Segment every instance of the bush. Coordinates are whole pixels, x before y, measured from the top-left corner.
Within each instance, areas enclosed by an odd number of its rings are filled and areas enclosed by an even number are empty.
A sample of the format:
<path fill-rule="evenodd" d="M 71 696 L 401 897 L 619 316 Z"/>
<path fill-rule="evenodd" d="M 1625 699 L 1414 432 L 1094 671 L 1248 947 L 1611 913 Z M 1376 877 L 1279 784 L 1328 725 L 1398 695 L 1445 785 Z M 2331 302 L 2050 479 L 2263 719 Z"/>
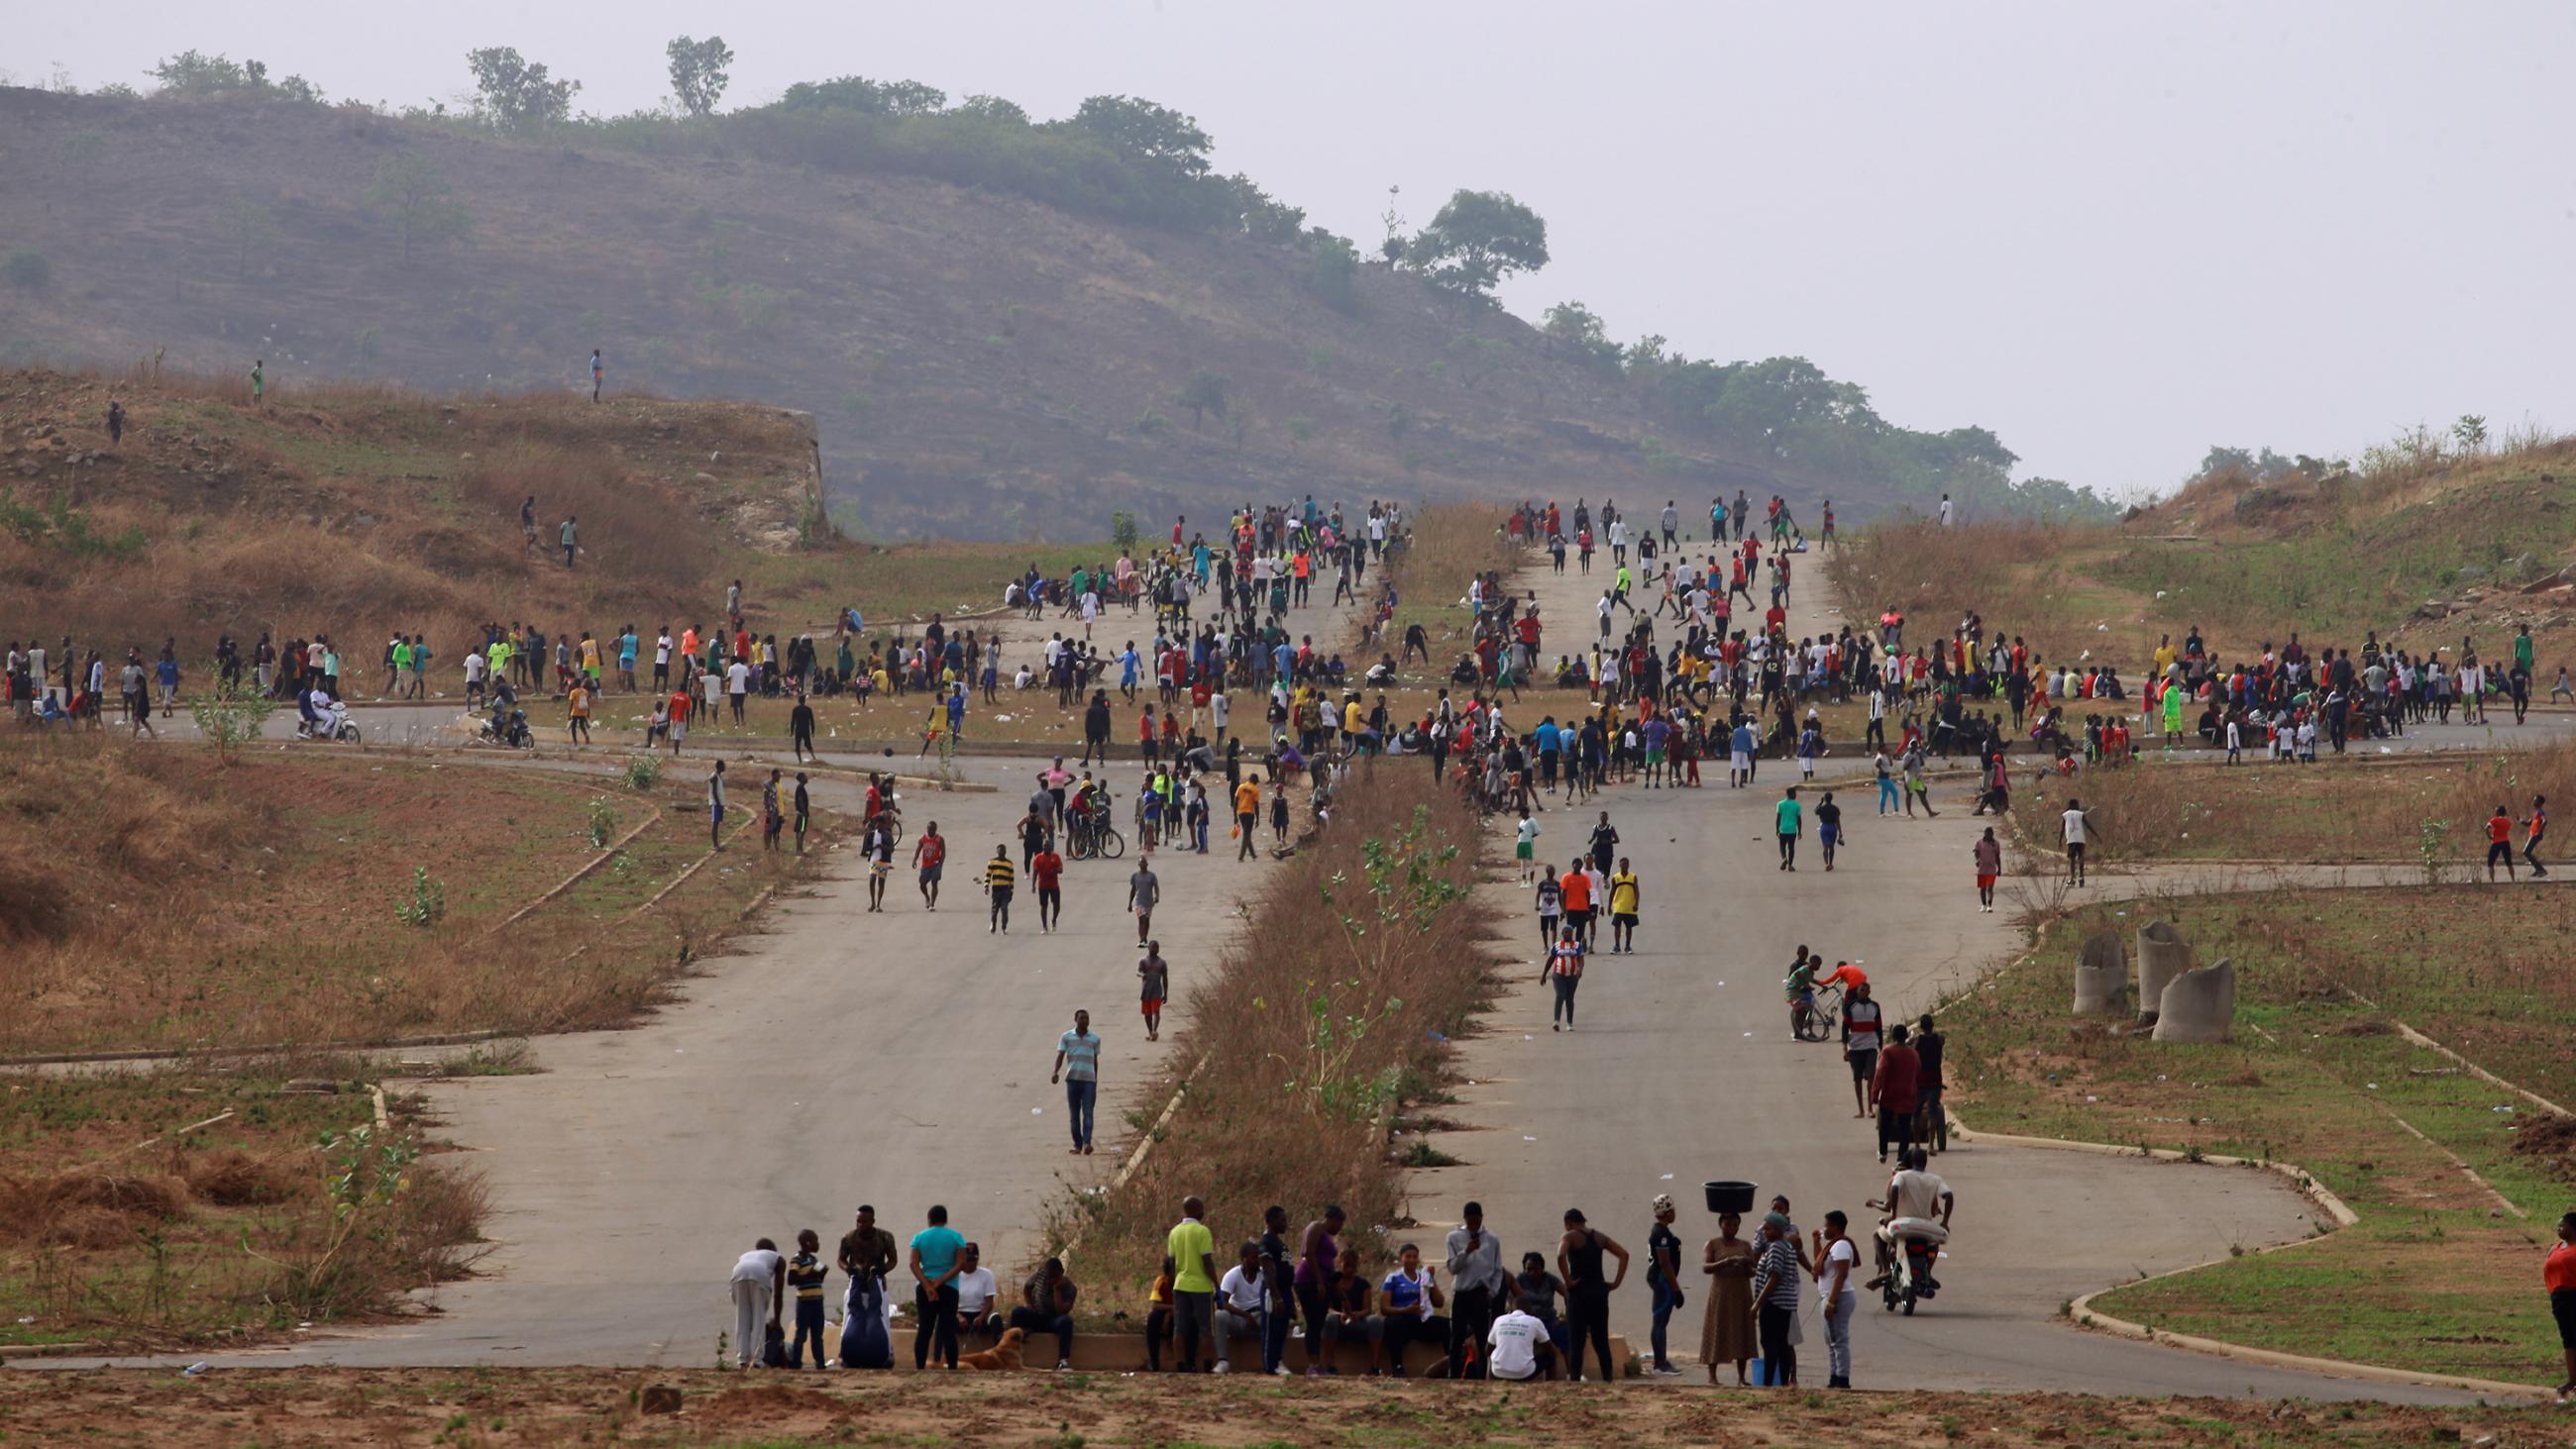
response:
<path fill-rule="evenodd" d="M 0 265 L 0 277 L 17 290 L 30 292 L 43 290 L 50 285 L 52 274 L 50 261 L 43 254 L 27 248 L 17 248 Z"/>
<path fill-rule="evenodd" d="M 662 761 L 658 755 L 642 754 L 630 759 L 625 766 L 624 777 L 630 787 L 640 792 L 649 791 L 657 784 L 662 771 Z"/>

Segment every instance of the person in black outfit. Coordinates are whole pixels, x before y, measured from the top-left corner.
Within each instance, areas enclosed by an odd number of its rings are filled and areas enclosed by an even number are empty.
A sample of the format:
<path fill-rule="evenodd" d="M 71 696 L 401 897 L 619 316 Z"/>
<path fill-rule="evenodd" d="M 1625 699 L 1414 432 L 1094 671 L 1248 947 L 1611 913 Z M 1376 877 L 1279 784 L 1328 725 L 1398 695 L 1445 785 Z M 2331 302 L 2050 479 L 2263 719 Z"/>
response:
<path fill-rule="evenodd" d="M 1602 1382 L 1615 1384 L 1617 1374 L 1609 1350 L 1609 1295 L 1623 1283 L 1630 1262 L 1630 1252 L 1606 1235 L 1588 1228 L 1583 1212 L 1571 1208 L 1564 1214 L 1565 1232 L 1558 1245 L 1557 1264 L 1565 1285 L 1571 1346 L 1568 1356 L 1569 1381 L 1580 1382 L 1584 1346 L 1588 1338 L 1596 1351 Z M 1615 1256 L 1619 1265 L 1616 1276 L 1605 1279 L 1604 1254 Z"/>

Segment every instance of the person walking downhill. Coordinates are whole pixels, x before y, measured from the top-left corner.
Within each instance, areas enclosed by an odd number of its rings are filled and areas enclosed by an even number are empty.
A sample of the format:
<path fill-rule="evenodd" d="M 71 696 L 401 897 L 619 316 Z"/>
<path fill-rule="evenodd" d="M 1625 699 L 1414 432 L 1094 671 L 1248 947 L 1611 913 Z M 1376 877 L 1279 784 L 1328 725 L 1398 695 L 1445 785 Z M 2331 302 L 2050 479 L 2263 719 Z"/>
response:
<path fill-rule="evenodd" d="M 1073 1028 L 1061 1034 L 1050 1086 L 1061 1080 L 1066 1090 L 1072 1140 L 1070 1155 L 1089 1155 L 1093 1149 L 1093 1129 L 1097 1098 L 1097 1073 L 1101 1038 L 1091 1031 L 1088 1010 L 1076 1010 Z"/>
<path fill-rule="evenodd" d="M 1972 848 L 1980 912 L 1991 913 L 1994 909 L 1994 893 L 2001 867 L 2001 848 L 1993 827 L 1989 826 Z"/>
<path fill-rule="evenodd" d="M 1169 966 L 1160 953 L 1159 940 L 1149 940 L 1146 945 L 1147 955 L 1138 963 L 1137 972 L 1140 979 L 1141 1010 L 1146 1025 L 1149 1042 L 1159 1040 L 1159 1022 L 1169 994 Z"/>
<path fill-rule="evenodd" d="M 989 900 L 988 934 L 1007 934 L 1009 930 L 1009 911 L 1016 883 L 1016 869 L 1009 857 L 1008 846 L 997 845 L 995 856 L 986 864 L 983 881 Z"/>
<path fill-rule="evenodd" d="M 1552 1032 L 1573 1030 L 1575 1010 L 1575 994 L 1583 973 L 1585 950 L 1576 925 L 1569 923 L 1563 927 L 1542 975 L 1553 987 Z"/>

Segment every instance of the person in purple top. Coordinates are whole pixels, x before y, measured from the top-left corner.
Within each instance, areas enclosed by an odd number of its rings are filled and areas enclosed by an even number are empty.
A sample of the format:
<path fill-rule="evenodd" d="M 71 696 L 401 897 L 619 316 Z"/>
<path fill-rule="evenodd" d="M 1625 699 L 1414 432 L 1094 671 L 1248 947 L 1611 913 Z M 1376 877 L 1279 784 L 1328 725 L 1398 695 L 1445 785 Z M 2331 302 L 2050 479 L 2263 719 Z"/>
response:
<path fill-rule="evenodd" d="M 1327 1205 L 1321 1218 L 1309 1223 L 1304 1229 L 1300 1254 L 1293 1278 L 1294 1293 L 1305 1323 L 1305 1343 L 1308 1375 L 1315 1376 L 1325 1372 L 1333 1341 L 1326 1324 L 1329 1295 L 1339 1252 L 1338 1237 L 1345 1227 L 1346 1213 L 1339 1205 Z"/>
<path fill-rule="evenodd" d="M 1671 783 L 1667 768 L 1668 751 L 1672 730 L 1670 722 L 1660 714 L 1644 723 L 1642 730 L 1645 763 L 1644 782 L 1646 788 L 1655 788 L 1660 781 Z"/>

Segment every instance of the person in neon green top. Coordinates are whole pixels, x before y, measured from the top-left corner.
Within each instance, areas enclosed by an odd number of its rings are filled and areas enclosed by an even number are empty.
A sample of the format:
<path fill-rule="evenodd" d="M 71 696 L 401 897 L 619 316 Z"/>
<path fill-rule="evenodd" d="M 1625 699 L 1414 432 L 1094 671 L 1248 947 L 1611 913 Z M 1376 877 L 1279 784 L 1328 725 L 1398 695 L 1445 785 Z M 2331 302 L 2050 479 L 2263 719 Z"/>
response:
<path fill-rule="evenodd" d="M 1183 1202 L 1184 1218 L 1168 1233 L 1167 1250 L 1176 1270 L 1173 1282 L 1175 1306 L 1174 1334 L 1182 1373 L 1196 1373 L 1199 1342 L 1204 1335 L 1213 1341 L 1213 1307 L 1217 1283 L 1212 1234 L 1203 1221 L 1206 1208 L 1202 1199 L 1192 1195 Z"/>
<path fill-rule="evenodd" d="M 2170 681 L 2164 687 L 2162 699 L 2163 726 L 2165 734 L 2164 748 L 2168 753 L 2177 748 L 2181 734 L 2183 717 L 2183 702 L 2186 691 L 2179 681 Z"/>
<path fill-rule="evenodd" d="M 1802 828 L 1803 809 L 1797 798 L 1797 789 L 1793 785 L 1776 805 L 1776 825 L 1780 855 L 1779 870 L 1794 871 L 1794 853 Z"/>

